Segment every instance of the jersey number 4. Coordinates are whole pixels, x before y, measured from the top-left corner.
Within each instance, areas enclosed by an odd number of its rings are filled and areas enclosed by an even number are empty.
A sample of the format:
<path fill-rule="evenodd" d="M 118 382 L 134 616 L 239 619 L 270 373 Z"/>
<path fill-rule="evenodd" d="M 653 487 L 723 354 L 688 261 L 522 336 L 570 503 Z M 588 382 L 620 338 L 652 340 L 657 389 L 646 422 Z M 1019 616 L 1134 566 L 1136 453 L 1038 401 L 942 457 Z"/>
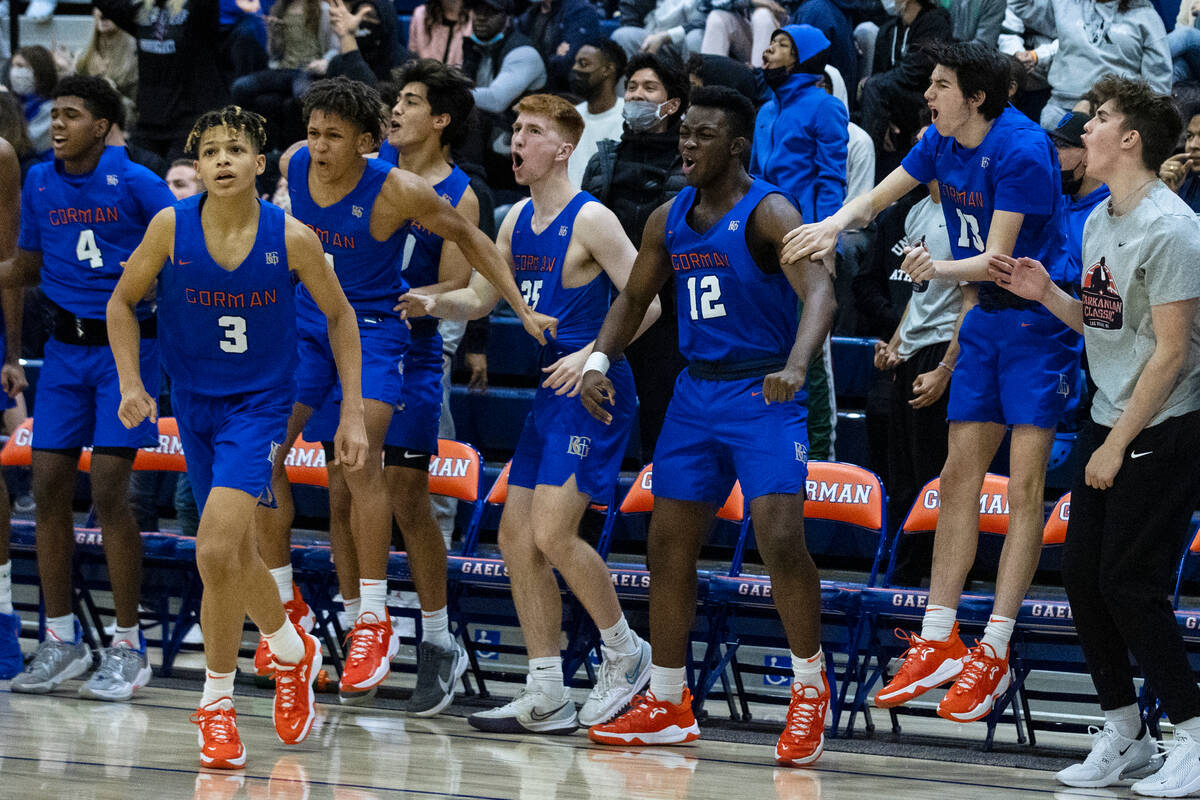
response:
<path fill-rule="evenodd" d="M 103 268 L 103 255 L 96 242 L 94 232 L 90 229 L 82 229 L 77 240 L 76 253 L 77 259 L 89 262 L 89 266 L 93 269 Z"/>
<path fill-rule="evenodd" d="M 526 303 L 531 309 L 536 310 L 540 296 L 540 292 L 543 284 L 543 280 L 526 280 L 521 282 L 520 289 Z"/>
<path fill-rule="evenodd" d="M 243 317 L 231 315 L 225 315 L 218 318 L 218 325 L 225 331 L 225 336 L 219 343 L 221 350 L 227 353 L 237 354 L 246 352 L 248 348 L 246 333 L 246 322 Z"/>
<path fill-rule="evenodd" d="M 721 297 L 721 291 L 719 278 L 713 274 L 699 277 L 693 276 L 688 278 L 687 285 L 690 303 L 690 319 L 695 320 L 716 318 L 726 316 L 726 311 L 723 303 L 718 302 Z M 699 286 L 699 296 L 696 290 Z"/>
<path fill-rule="evenodd" d="M 985 246 L 980 234 L 979 222 L 974 215 L 964 213 L 961 209 L 955 209 L 960 220 L 960 235 L 956 245 L 960 247 L 971 247 L 980 252 L 984 252 Z"/>

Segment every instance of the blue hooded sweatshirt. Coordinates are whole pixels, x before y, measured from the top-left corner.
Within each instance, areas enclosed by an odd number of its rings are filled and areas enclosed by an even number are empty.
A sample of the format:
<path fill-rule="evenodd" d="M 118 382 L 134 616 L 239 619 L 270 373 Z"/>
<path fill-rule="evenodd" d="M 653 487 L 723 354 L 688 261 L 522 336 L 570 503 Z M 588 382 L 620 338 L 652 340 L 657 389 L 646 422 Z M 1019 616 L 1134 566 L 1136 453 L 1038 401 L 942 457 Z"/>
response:
<path fill-rule="evenodd" d="M 835 213 L 844 203 L 846 188 L 846 171 L 849 119 L 845 105 L 819 85 L 824 75 L 794 74 L 782 86 L 772 91 L 772 98 L 760 108 L 756 120 L 750 162 L 750 172 L 789 193 L 796 201 L 806 223 L 819 221 Z M 796 39 L 798 32 L 791 30 L 800 26 L 788 25 L 781 29 Z"/>

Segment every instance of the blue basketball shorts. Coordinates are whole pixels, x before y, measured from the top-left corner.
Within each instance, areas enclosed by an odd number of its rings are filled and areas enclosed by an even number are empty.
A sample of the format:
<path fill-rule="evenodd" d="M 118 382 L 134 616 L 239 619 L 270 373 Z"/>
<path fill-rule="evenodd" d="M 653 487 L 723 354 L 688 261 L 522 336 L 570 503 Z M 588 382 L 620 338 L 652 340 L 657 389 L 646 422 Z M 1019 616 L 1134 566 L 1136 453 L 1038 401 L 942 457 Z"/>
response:
<path fill-rule="evenodd" d="M 1003 309 L 990 311 L 975 307 L 968 312 L 961 325 L 959 333 L 960 352 L 950 387 L 947 417 L 952 422 L 988 422 L 1009 425 L 1032 425 L 1043 428 L 1055 428 L 1063 417 L 1073 411 L 1079 402 L 1082 384 L 1080 361 L 1083 345 L 1081 336 L 1043 309 Z"/>
<path fill-rule="evenodd" d="M 404 356 L 409 344 L 408 328 L 398 316 L 359 311 L 357 315 L 362 353 L 361 372 L 363 398 L 395 405 L 401 401 L 404 379 Z M 300 319 L 299 324 L 299 364 L 296 377 L 297 401 L 317 410 L 332 397 L 337 398 L 333 390 L 338 384 L 338 376 L 324 316 L 316 320 Z"/>
<path fill-rule="evenodd" d="M 763 397 L 763 377 L 722 381 L 695 378 L 686 370 L 679 375 L 656 446 L 653 463 L 653 492 L 655 496 L 720 505 L 726 500 L 737 480 L 747 501 L 768 494 L 796 494 L 805 492 L 808 452 L 806 403 L 803 391 L 793 401 L 767 404 Z"/>
<path fill-rule="evenodd" d="M 111 348 L 107 346 L 89 346 L 68 344 L 51 337 L 46 343 L 43 365 L 36 388 L 32 445 L 33 449 L 67 449 L 87 446 L 133 448 L 151 446 L 157 443 L 157 426 L 147 421 L 132 429 L 126 429 L 117 416 L 121 396 L 118 375 Z M 147 393 L 157 400 L 161 379 L 158 339 L 150 338 L 140 340 L 140 374 Z"/>
<path fill-rule="evenodd" d="M 414 338 L 405 357 L 404 383 L 402 405 L 393 416 L 385 438 L 385 445 L 432 455 L 437 453 L 439 424 L 443 397 L 443 357 L 440 336 Z"/>
<path fill-rule="evenodd" d="M 278 452 L 286 436 L 288 422 L 295 399 L 294 385 L 287 385 L 257 392 L 220 396 L 202 395 L 175 387 L 172 400 L 185 457 L 188 476 L 198 507 L 202 510 L 212 487 L 223 487 L 239 490 L 259 499 L 260 503 L 275 507 L 270 487 L 275 458 L 285 458 L 287 454 Z"/>
<path fill-rule="evenodd" d="M 627 361 L 621 360 L 613 363 L 607 373 L 616 394 L 615 406 L 610 409 L 613 419 L 607 426 L 587 413 L 578 396 L 556 395 L 552 389 L 539 388 L 519 439 L 509 473 L 509 485 L 533 489 L 538 485 L 562 486 L 574 474 L 578 490 L 597 500 L 607 501 L 618 478 L 620 466 L 637 412 L 637 397 L 632 371 Z"/>

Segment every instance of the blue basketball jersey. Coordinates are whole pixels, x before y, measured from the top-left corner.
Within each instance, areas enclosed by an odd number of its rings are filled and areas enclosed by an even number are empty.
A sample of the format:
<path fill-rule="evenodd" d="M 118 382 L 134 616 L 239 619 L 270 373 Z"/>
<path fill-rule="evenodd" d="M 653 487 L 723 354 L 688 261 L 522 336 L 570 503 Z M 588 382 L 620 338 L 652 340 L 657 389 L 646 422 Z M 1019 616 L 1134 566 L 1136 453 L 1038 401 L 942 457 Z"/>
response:
<path fill-rule="evenodd" d="M 579 191 L 551 223 L 540 234 L 532 231 L 533 201 L 525 204 L 514 227 L 511 246 L 515 280 L 529 306 L 539 312 L 558 318 L 556 342 L 559 347 L 568 350 L 578 350 L 596 337 L 609 309 L 613 286 L 607 274 L 602 271 L 588 283 L 578 287 L 569 288 L 562 286 L 562 275 L 577 216 L 584 205 L 597 200 L 587 192 Z"/>
<path fill-rule="evenodd" d="M 48 160 L 31 166 L 22 189 L 19 248 L 42 253 L 41 285 L 48 299 L 81 318 L 104 319 L 108 300 L 122 272 L 121 264 L 139 244 L 152 217 L 175 201 L 164 181 L 146 168 L 131 161 L 124 147 L 107 146 L 95 170 L 85 175 L 66 174 L 60 160 Z M 142 301 L 136 308 L 139 319 L 151 315 L 151 301 Z"/>
<path fill-rule="evenodd" d="M 285 234 L 285 211 L 269 203 L 260 201 L 258 231 L 254 245 L 243 262 L 234 270 L 223 269 L 210 255 L 202 227 L 200 214 L 206 194 L 177 202 L 173 259 L 168 261 L 160 275 L 159 302 L 159 333 L 164 368 L 176 384 L 196 394 L 219 396 L 255 392 L 291 384 L 298 363 L 296 314 L 292 276 L 288 264 Z"/>
<path fill-rule="evenodd" d="M 375 240 L 370 233 L 370 219 L 375 202 L 391 169 L 390 165 L 378 159 L 367 159 L 364 171 L 357 185 L 339 201 L 327 207 L 321 207 L 312 199 L 308 186 L 308 174 L 311 158 L 307 146 L 303 146 L 290 158 L 288 188 L 292 206 L 292 214 L 316 233 L 348 300 L 355 310 L 392 315 L 397 298 L 408 289 L 399 269 L 405 231 L 403 226 L 382 242 Z M 306 289 L 301 285 L 296 289 L 298 309 L 310 320 L 321 315 L 319 309 Z"/>
<path fill-rule="evenodd" d="M 398 166 L 398 152 L 395 147 L 390 144 L 386 137 L 381 144 L 377 155 L 377 159 L 385 162 L 394 167 Z"/>
<path fill-rule="evenodd" d="M 770 275 L 759 268 L 748 248 L 745 240 L 749 217 L 761 201 L 770 194 L 788 196 L 766 181 L 755 180 L 741 200 L 705 233 L 696 233 L 686 221 L 697 195 L 695 187 L 686 187 L 675 197 L 668 212 L 665 241 L 675 276 L 680 351 L 690 361 L 737 362 L 764 360 L 785 361 L 793 345 L 798 325 L 798 298 L 782 271 Z"/>
<path fill-rule="evenodd" d="M 444 239 L 423 226 L 417 220 L 410 220 L 406 227 L 401 272 L 406 283 L 413 288 L 436 284 L 439 280 L 439 269 Z M 451 173 L 432 187 L 451 206 L 457 206 L 470 181 L 469 176 L 458 167 L 452 165 Z M 423 338 L 432 338 L 437 330 L 437 320 L 432 318 L 418 318 L 410 321 L 414 345 Z M 439 339 L 436 347 L 441 347 Z"/>
<path fill-rule="evenodd" d="M 903 161 L 903 168 L 921 183 L 937 178 L 954 258 L 964 259 L 984 252 L 994 211 L 1005 211 L 1025 214 L 1012 256 L 1035 258 L 1045 266 L 1053 280 L 1062 284 L 1077 283 L 1080 275 L 1072 275 L 1067 247 L 1067 231 L 1063 208 L 1060 167 L 1056 149 L 1045 131 L 1010 105 L 1000 114 L 978 147 L 962 148 L 955 139 L 941 136 L 932 125 Z M 980 306 L 1026 305 L 992 282 L 979 283 Z"/>

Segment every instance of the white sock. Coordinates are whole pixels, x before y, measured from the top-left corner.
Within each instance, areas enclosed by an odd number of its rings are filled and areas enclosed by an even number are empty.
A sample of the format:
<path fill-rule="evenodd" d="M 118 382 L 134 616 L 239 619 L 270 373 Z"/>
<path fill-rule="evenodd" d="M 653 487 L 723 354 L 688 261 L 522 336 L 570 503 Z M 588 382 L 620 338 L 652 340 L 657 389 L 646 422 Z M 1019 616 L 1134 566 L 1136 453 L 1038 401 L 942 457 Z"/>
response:
<path fill-rule="evenodd" d="M 1138 704 L 1134 703 L 1117 709 L 1107 710 L 1103 712 L 1106 722 L 1112 724 L 1117 733 L 1128 739 L 1135 739 L 1142 728 L 1142 720 Z"/>
<path fill-rule="evenodd" d="M 530 688 L 540 691 L 552 698 L 560 698 L 565 692 L 563 670 L 561 657 L 529 658 L 527 683 Z"/>
<path fill-rule="evenodd" d="M 448 609 L 444 606 L 436 611 L 428 612 L 422 611 L 422 641 L 430 643 L 444 650 L 452 650 L 455 645 L 453 637 L 449 634 L 448 625 Z"/>
<path fill-rule="evenodd" d="M 956 609 L 938 605 L 927 605 L 922 619 L 921 638 L 927 640 L 944 642 L 950 638 L 956 619 Z"/>
<path fill-rule="evenodd" d="M 219 673 L 206 669 L 206 674 L 200 706 L 205 707 L 223 698 L 228 698 L 232 701 L 236 674 L 236 670 L 224 673 Z"/>
<path fill-rule="evenodd" d="M 387 590 L 387 580 L 371 580 L 359 579 L 361 609 L 359 616 L 373 614 L 380 622 L 389 620 L 386 604 Z"/>
<path fill-rule="evenodd" d="M 1194 740 L 1200 740 L 1200 717 L 1193 717 L 1182 722 L 1174 724 L 1174 731 L 1176 738 L 1181 732 L 1185 733 Z"/>
<path fill-rule="evenodd" d="M 361 610 L 361 598 L 356 598 L 349 600 L 343 599 L 343 607 L 348 617 L 352 620 L 357 620 Z"/>
<path fill-rule="evenodd" d="M 263 636 L 267 641 L 269 649 L 274 659 L 283 664 L 293 665 L 298 663 L 303 659 L 305 650 L 304 643 L 292 622 L 285 618 L 284 625 L 278 630 L 269 634 L 264 633 Z"/>
<path fill-rule="evenodd" d="M 986 625 L 983 638 L 980 644 L 989 646 L 999 658 L 1005 658 L 1008 651 L 1008 646 L 1015 624 L 1015 619 L 1000 616 L 993 614 Z"/>
<path fill-rule="evenodd" d="M 133 651 L 138 651 L 142 650 L 142 643 L 140 635 L 140 629 L 138 625 L 132 626 L 128 628 L 124 628 L 119 625 L 115 628 L 112 640 L 111 646 L 115 647 L 121 643 L 126 643 Z"/>
<path fill-rule="evenodd" d="M 75 618 L 75 614 L 69 614 L 59 617 L 46 617 L 46 628 L 47 634 L 59 641 L 69 643 L 75 643 L 76 639 Z"/>
<path fill-rule="evenodd" d="M 683 692 L 686 686 L 686 668 L 667 668 L 652 664 L 650 683 L 650 691 L 658 701 L 677 705 L 681 703 L 683 698 Z"/>
<path fill-rule="evenodd" d="M 293 600 L 293 569 L 290 563 L 289 565 L 268 570 L 275 581 L 281 602 L 286 603 Z"/>
<path fill-rule="evenodd" d="M 11 581 L 11 561 L 0 565 L 0 614 L 14 614 L 14 609 L 12 604 Z"/>
<path fill-rule="evenodd" d="M 798 656 L 792 651 L 791 660 L 794 677 L 794 684 L 809 687 L 815 687 L 819 693 L 824 685 L 822 679 L 824 668 L 824 662 L 823 651 L 819 648 L 815 655 L 806 658 Z"/>
<path fill-rule="evenodd" d="M 636 652 L 638 645 L 638 638 L 628 625 L 626 618 L 622 615 L 616 624 L 608 628 L 600 629 L 601 638 L 604 645 L 619 654 L 628 655 Z"/>

